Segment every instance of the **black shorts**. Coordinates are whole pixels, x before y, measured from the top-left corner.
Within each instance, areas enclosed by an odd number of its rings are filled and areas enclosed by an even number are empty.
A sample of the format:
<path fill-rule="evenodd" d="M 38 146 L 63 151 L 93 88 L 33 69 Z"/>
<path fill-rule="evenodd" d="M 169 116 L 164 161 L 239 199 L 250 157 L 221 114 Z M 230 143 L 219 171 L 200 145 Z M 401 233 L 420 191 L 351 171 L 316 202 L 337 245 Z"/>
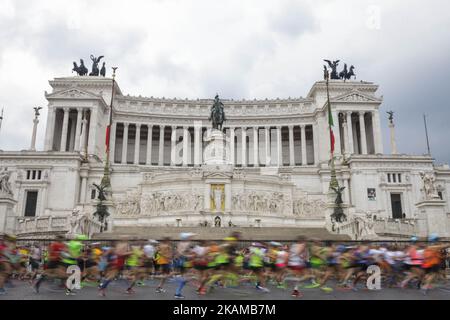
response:
<path fill-rule="evenodd" d="M 260 272 L 265 269 L 264 268 L 264 267 L 261 266 L 261 267 L 254 266 L 250 266 L 250 270 L 252 270 L 254 272 Z"/>
<path fill-rule="evenodd" d="M 153 264 L 153 260 L 149 259 L 145 259 L 143 263 L 143 267 L 145 268 L 149 268 L 149 269 L 153 268 L 154 262 Z"/>
<path fill-rule="evenodd" d="M 39 265 L 40 265 L 38 261 L 31 258 L 29 262 L 30 262 L 30 264 L 32 271 L 39 269 Z"/>
<path fill-rule="evenodd" d="M 170 274 L 170 265 L 168 264 L 159 264 L 158 266 L 160 270 L 163 274 Z"/>
<path fill-rule="evenodd" d="M 436 265 L 426 268 L 424 268 L 424 269 L 426 273 L 427 274 L 432 273 L 436 273 L 440 271 L 440 265 Z"/>
<path fill-rule="evenodd" d="M 97 266 L 97 263 L 95 261 L 91 260 L 86 260 L 85 265 L 85 266 L 87 269 L 90 268 Z"/>

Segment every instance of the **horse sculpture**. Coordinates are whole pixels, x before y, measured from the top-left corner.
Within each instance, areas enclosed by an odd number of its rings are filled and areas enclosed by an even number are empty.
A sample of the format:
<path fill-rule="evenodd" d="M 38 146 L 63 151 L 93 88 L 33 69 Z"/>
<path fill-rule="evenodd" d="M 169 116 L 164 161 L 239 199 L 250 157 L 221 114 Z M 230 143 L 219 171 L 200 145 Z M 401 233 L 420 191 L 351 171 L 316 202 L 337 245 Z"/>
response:
<path fill-rule="evenodd" d="M 73 67 L 72 72 L 74 71 L 80 76 L 86 76 L 88 72 L 88 69 L 85 67 L 83 59 L 80 59 L 80 66 L 78 66 L 76 62 L 73 62 L 74 68 Z"/>
<path fill-rule="evenodd" d="M 214 104 L 211 108 L 211 114 L 209 118 L 210 121 L 212 121 L 212 125 L 213 129 L 219 130 L 222 131 L 223 122 L 225 121 L 224 105 L 223 104 L 220 100 L 218 95 L 216 95 Z"/>
<path fill-rule="evenodd" d="M 93 62 L 91 74 L 90 72 L 89 76 L 99 76 L 99 72 L 98 63 L 99 65 L 100 61 L 104 56 L 101 56 L 97 58 L 95 56 L 91 55 L 91 57 L 90 57 Z"/>
<path fill-rule="evenodd" d="M 344 64 L 344 69 L 339 74 L 339 78 L 345 81 L 345 80 L 349 80 L 353 75 L 356 79 L 356 76 L 354 72 L 355 67 L 352 65 L 348 71 L 347 66 L 347 64 Z"/>

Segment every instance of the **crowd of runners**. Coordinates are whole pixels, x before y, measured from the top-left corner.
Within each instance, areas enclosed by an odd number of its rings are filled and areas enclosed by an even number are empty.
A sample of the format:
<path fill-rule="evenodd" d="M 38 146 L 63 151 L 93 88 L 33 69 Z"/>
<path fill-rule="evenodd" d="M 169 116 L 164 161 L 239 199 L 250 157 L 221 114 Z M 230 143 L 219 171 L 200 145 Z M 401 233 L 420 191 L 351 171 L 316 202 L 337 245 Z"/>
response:
<path fill-rule="evenodd" d="M 135 286 L 145 286 L 152 281 L 157 282 L 156 293 L 164 293 L 168 281 L 175 281 L 177 286 L 174 298 L 183 300 L 183 289 L 187 283 L 195 286 L 198 295 L 214 294 L 214 290 L 226 287 L 254 286 L 255 290 L 270 293 L 269 286 L 274 290 L 283 289 L 294 297 L 302 297 L 304 289 L 316 288 L 328 293 L 334 290 L 358 290 L 367 280 L 369 266 L 376 265 L 381 269 L 382 288 L 393 287 L 421 289 L 425 293 L 436 285 L 446 283 L 449 243 L 438 242 L 438 238 L 432 235 L 427 242 L 419 242 L 414 237 L 407 243 L 340 244 L 308 239 L 301 237 L 288 245 L 276 242 L 258 242 L 243 244 L 240 233 L 234 233 L 220 242 L 196 240 L 194 234 L 182 233 L 176 242 L 169 239 L 141 241 L 115 241 L 108 246 L 101 243 L 92 243 L 82 236 L 70 240 L 60 236 L 47 245 L 32 244 L 19 246 L 14 236 L 7 235 L 0 242 L 0 295 L 7 293 L 5 285 L 14 278 L 28 282 L 37 295 L 44 281 L 58 282 L 67 295 L 74 295 L 89 284 L 98 287 L 100 296 L 106 296 L 110 282 L 121 280 L 127 281 L 126 294 L 133 294 Z M 79 266 L 81 273 L 81 287 L 74 289 L 65 283 L 70 275 L 67 271 L 70 266 Z"/>

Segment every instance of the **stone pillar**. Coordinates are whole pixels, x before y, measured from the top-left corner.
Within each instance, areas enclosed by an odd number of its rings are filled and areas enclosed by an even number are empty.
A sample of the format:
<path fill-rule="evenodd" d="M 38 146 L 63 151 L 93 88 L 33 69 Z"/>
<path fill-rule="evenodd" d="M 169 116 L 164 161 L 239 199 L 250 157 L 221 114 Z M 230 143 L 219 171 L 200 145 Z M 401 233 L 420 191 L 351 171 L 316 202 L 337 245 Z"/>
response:
<path fill-rule="evenodd" d="M 342 138 L 344 142 L 344 149 L 342 153 L 347 156 L 349 156 L 349 140 L 348 131 L 347 118 L 347 114 L 345 113 L 343 113 L 343 120 L 342 124 L 343 132 L 343 136 Z"/>
<path fill-rule="evenodd" d="M 211 198 L 210 200 L 211 194 L 211 186 L 209 183 L 205 183 L 204 186 L 204 210 L 208 212 L 209 211 L 211 210 Z"/>
<path fill-rule="evenodd" d="M 291 125 L 287 128 L 289 128 L 289 148 L 290 162 L 290 166 L 295 166 L 295 152 L 294 137 L 294 133 L 293 128 L 295 128 Z"/>
<path fill-rule="evenodd" d="M 301 125 L 301 140 L 302 158 L 302 166 L 304 166 L 308 164 L 307 162 L 307 158 L 306 137 L 306 127 L 305 125 Z"/>
<path fill-rule="evenodd" d="M 438 199 L 432 199 L 428 200 L 425 200 L 418 203 L 416 205 L 419 211 L 419 235 L 423 237 L 435 234 L 439 237 L 449 237 L 450 233 L 449 228 L 449 221 L 447 217 L 446 210 L 446 202 L 442 200 Z"/>
<path fill-rule="evenodd" d="M 225 184 L 225 212 L 231 212 L 232 210 L 232 194 L 231 185 L 232 184 L 229 183 Z"/>
<path fill-rule="evenodd" d="M 246 128 L 244 127 L 242 127 L 241 132 L 242 132 L 241 137 L 242 135 L 242 167 L 245 167 L 247 164 L 246 159 L 247 161 L 246 157 L 247 151 L 246 153 L 247 148 L 246 143 Z"/>
<path fill-rule="evenodd" d="M 87 138 L 87 128 L 88 122 L 85 114 L 82 121 L 82 129 L 80 147 L 81 154 L 85 157 L 87 156 L 86 140 Z"/>
<path fill-rule="evenodd" d="M 81 133 L 82 117 L 83 109 L 81 108 L 77 108 L 77 119 L 76 126 L 75 141 L 74 150 L 75 152 L 79 152 L 80 150 L 80 137 Z"/>
<path fill-rule="evenodd" d="M 176 154 L 177 149 L 176 145 L 177 139 L 177 127 L 172 125 L 171 130 L 171 166 L 176 166 L 177 156 L 177 152 Z"/>
<path fill-rule="evenodd" d="M 127 153 L 128 143 L 128 133 L 129 123 L 123 123 L 124 127 L 123 136 L 122 155 L 122 159 L 121 160 L 122 164 L 127 164 L 127 157 L 128 151 Z"/>
<path fill-rule="evenodd" d="M 67 139 L 68 129 L 68 124 L 70 108 L 64 108 L 64 114 L 62 130 L 61 137 L 60 150 L 61 152 L 65 152 L 66 150 Z"/>
<path fill-rule="evenodd" d="M 140 149 L 140 134 L 141 124 L 136 124 L 135 127 L 136 127 L 135 140 L 134 164 L 139 165 Z"/>
<path fill-rule="evenodd" d="M 380 120 L 379 111 L 377 110 L 372 113 L 373 124 L 375 143 L 375 153 L 378 154 L 383 154 L 383 143 L 381 127 Z"/>
<path fill-rule="evenodd" d="M 188 166 L 189 162 L 189 128 L 186 126 L 184 126 L 183 129 L 183 166 Z"/>
<path fill-rule="evenodd" d="M 281 130 L 281 126 L 277 126 L 277 162 L 278 166 L 283 166 L 282 148 L 282 139 Z"/>
<path fill-rule="evenodd" d="M 146 165 L 152 165 L 152 149 L 153 143 L 152 144 L 153 137 L 153 133 L 152 135 L 153 130 L 153 126 L 152 125 L 148 125 L 147 145 Z"/>
<path fill-rule="evenodd" d="M 14 214 L 14 208 L 17 203 L 18 202 L 14 200 L 12 195 L 7 194 L 5 195 L 1 195 L 0 198 L 0 234 L 3 233 L 10 233 L 15 231 L 13 230 L 9 230 L 15 227 L 11 225 L 11 228 L 8 228 L 8 218 L 11 219 L 16 219 L 15 215 Z"/>
<path fill-rule="evenodd" d="M 346 177 L 344 180 L 344 187 L 345 187 L 344 191 L 344 195 L 345 199 L 344 198 L 344 203 L 351 204 L 350 194 L 349 185 L 349 181 Z"/>
<path fill-rule="evenodd" d="M 49 107 L 48 110 L 47 121 L 45 138 L 45 142 L 44 151 L 52 151 L 53 149 L 53 141 L 55 125 L 56 110 L 57 109 L 53 107 Z"/>
<path fill-rule="evenodd" d="M 348 152 L 350 154 L 354 154 L 354 146 L 353 133 L 352 116 L 352 112 L 350 111 L 349 110 L 346 114 L 347 131 L 348 139 L 348 147 L 349 145 Z"/>
<path fill-rule="evenodd" d="M 235 129 L 234 127 L 230 127 L 230 160 L 231 164 L 235 165 Z"/>
<path fill-rule="evenodd" d="M 90 116 L 90 125 L 88 143 L 88 153 L 91 154 L 95 154 L 95 150 L 97 138 L 97 125 L 98 127 L 97 118 L 97 110 L 93 109 L 91 109 Z"/>
<path fill-rule="evenodd" d="M 265 160 L 266 166 L 270 166 L 271 164 L 271 158 L 270 141 L 270 127 L 265 127 L 265 150 L 266 158 Z"/>
<path fill-rule="evenodd" d="M 333 127 L 337 129 L 333 129 L 333 130 L 335 137 L 335 153 L 336 155 L 340 155 L 342 154 L 341 147 L 341 141 L 339 123 L 339 114 L 337 111 L 333 111 L 332 113 L 333 115 L 334 123 L 338 123 L 336 124 L 338 125 Z"/>
<path fill-rule="evenodd" d="M 200 166 L 200 144 L 201 138 L 200 140 L 201 129 L 201 125 L 194 123 L 194 166 Z"/>
<path fill-rule="evenodd" d="M 114 164 L 115 162 L 115 155 L 116 139 L 117 123 L 113 122 L 111 126 L 110 139 L 110 162 Z"/>
<path fill-rule="evenodd" d="M 367 142 L 365 125 L 364 116 L 365 112 L 359 112 L 360 131 L 361 146 L 362 154 L 367 154 Z"/>
<path fill-rule="evenodd" d="M 394 155 L 398 154 L 396 142 L 395 133 L 395 126 L 393 122 L 390 122 L 389 125 L 390 131 L 390 135 L 391 153 Z"/>
<path fill-rule="evenodd" d="M 165 126 L 160 126 L 160 131 L 159 148 L 159 158 L 158 165 L 160 166 L 164 166 L 164 136 Z"/>
<path fill-rule="evenodd" d="M 318 126 L 319 125 L 315 124 L 313 126 L 313 138 L 314 156 L 314 163 L 315 165 L 319 164 L 319 149 Z"/>
<path fill-rule="evenodd" d="M 259 146 L 258 127 L 254 127 L 253 130 L 253 150 L 254 154 L 253 157 L 254 161 L 254 165 L 255 167 L 259 167 Z"/>
<path fill-rule="evenodd" d="M 36 151 L 35 143 L 36 143 L 37 126 L 39 122 L 39 120 L 36 116 L 35 119 L 33 121 L 33 129 L 31 141 L 30 150 L 32 151 Z"/>

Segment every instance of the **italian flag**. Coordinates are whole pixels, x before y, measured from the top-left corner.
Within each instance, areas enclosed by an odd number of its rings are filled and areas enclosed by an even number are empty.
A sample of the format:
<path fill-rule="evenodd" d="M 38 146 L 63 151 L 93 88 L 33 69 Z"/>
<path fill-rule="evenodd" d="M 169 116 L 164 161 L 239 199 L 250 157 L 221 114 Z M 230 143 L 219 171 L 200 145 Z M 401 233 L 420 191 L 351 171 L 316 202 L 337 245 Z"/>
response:
<path fill-rule="evenodd" d="M 333 132 L 333 128 L 334 124 L 333 117 L 332 115 L 330 102 L 328 100 L 328 119 L 330 134 L 331 153 L 332 155 L 334 154 L 335 146 L 335 137 Z"/>

